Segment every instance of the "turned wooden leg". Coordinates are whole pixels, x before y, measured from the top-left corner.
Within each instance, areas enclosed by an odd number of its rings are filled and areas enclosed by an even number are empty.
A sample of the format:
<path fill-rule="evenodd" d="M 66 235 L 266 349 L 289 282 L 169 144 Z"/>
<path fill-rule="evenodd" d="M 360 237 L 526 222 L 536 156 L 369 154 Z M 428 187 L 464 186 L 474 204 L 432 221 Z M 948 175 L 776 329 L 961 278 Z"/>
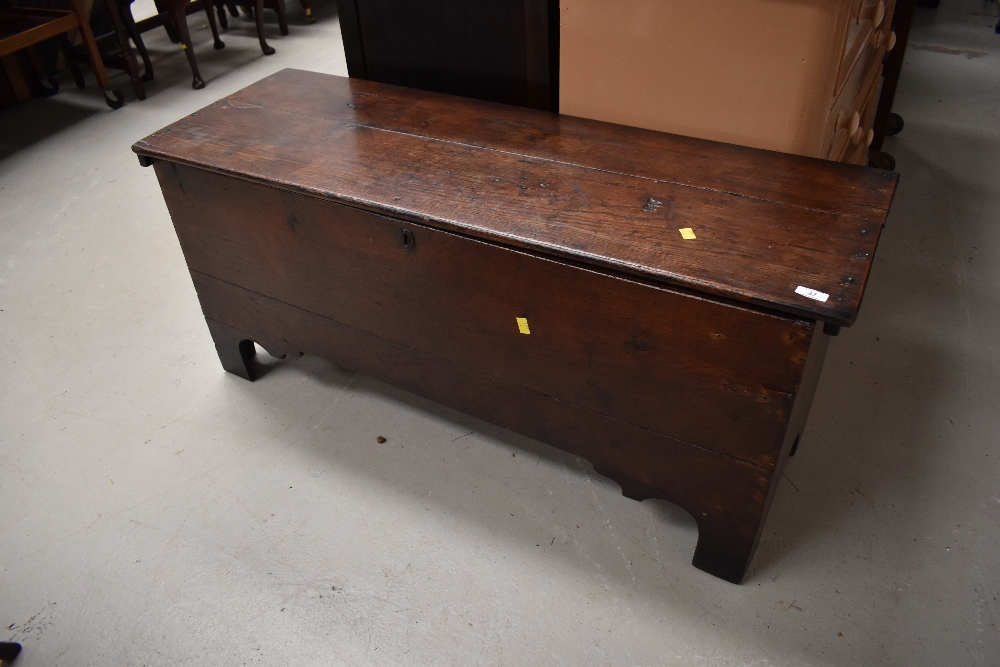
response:
<path fill-rule="evenodd" d="M 169 8 L 173 24 L 179 35 L 182 49 L 186 54 L 193 76 L 192 87 L 195 89 L 200 89 L 205 87 L 205 82 L 201 76 L 192 47 L 192 43 L 186 19 L 186 8 L 189 3 L 185 0 L 168 0 Z"/>
<path fill-rule="evenodd" d="M 223 368 L 227 371 L 253 382 L 257 378 L 253 363 L 256 354 L 254 342 L 235 329 L 208 318 L 207 323 Z"/>
<path fill-rule="evenodd" d="M 220 39 L 215 17 L 212 6 L 212 0 L 205 0 L 205 9 L 210 27 L 213 37 L 215 50 L 219 50 L 225 47 L 225 43 Z"/>
<path fill-rule="evenodd" d="M 264 55 L 271 55 L 275 53 L 275 49 L 267 44 L 264 35 L 263 8 L 263 0 L 255 0 L 254 9 L 255 18 L 260 45 Z"/>

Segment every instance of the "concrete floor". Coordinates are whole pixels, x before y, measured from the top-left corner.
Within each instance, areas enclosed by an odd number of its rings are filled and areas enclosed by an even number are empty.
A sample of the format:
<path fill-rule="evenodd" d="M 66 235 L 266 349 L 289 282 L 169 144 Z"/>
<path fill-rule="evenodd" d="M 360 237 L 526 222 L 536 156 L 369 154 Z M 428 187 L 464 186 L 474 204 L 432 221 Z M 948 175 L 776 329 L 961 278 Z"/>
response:
<path fill-rule="evenodd" d="M 157 68 L 149 99 L 111 113 L 94 87 L 0 111 L 0 637 L 24 643 L 21 665 L 1000 665 L 1000 391 L 997 380 L 1000 357 L 1000 36 L 993 34 L 997 3 L 945 0 L 939 11 L 919 11 L 896 105 L 907 127 L 887 144 L 903 175 L 858 324 L 834 340 L 800 450 L 779 489 L 751 575 L 743 586 L 730 585 L 690 567 L 696 524 L 685 512 L 665 502 L 627 500 L 585 462 L 313 358 L 280 363 L 254 385 L 222 372 L 152 171 L 138 167 L 131 142 L 278 69 L 289 66 L 346 74 L 338 26 L 329 2 L 319 4 L 317 25 L 305 26 L 299 7 L 290 2 L 292 36 L 282 38 L 271 28 L 275 57 L 261 57 L 250 22 L 236 22 L 219 53 L 204 28 L 194 38 L 208 88 L 192 91 L 184 58 L 159 32 L 148 35 Z"/>

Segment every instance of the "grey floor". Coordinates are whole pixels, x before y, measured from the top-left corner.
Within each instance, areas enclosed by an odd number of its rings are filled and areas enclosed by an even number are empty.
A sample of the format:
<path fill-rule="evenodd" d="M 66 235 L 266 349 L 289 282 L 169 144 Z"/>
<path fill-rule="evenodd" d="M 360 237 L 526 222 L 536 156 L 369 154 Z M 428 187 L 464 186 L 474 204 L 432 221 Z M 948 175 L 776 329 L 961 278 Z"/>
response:
<path fill-rule="evenodd" d="M 1000 665 L 1000 387 L 1000 260 L 1000 42 L 995 1 L 943 0 L 941 10 L 919 12 L 896 102 L 907 127 L 887 144 L 903 175 L 858 324 L 834 340 L 801 448 L 779 489 L 751 575 L 742 587 L 724 583 L 689 566 L 697 532 L 692 518 L 668 503 L 629 501 L 587 463 L 313 358 L 280 363 L 253 385 L 221 371 L 152 170 L 141 169 L 128 148 L 133 141 L 282 67 L 346 74 L 338 24 L 327 0 L 311 27 L 290 1 L 292 36 L 282 38 L 270 27 L 275 56 L 261 57 L 250 22 L 238 21 L 217 53 L 203 27 L 194 36 L 208 88 L 193 92 L 183 55 L 158 32 L 148 35 L 158 74 L 147 99 L 111 113 L 94 87 L 0 111 L 0 636 L 23 643 L 22 665 Z"/>

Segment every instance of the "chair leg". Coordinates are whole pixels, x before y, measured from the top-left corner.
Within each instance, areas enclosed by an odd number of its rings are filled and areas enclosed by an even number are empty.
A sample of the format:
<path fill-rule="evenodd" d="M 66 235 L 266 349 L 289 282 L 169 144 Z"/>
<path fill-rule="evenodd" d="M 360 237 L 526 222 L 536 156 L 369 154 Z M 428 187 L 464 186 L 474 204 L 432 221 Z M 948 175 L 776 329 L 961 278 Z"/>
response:
<path fill-rule="evenodd" d="M 85 88 L 85 80 L 75 56 L 73 47 L 65 33 L 60 36 L 60 43 L 64 58 L 74 80 L 75 85 L 80 89 Z"/>
<path fill-rule="evenodd" d="M 172 0 L 153 0 L 158 13 L 166 17 L 163 26 L 171 42 L 175 44 L 180 43 L 180 35 L 173 22 L 169 6 Z M 168 6 L 163 6 L 165 1 Z"/>
<path fill-rule="evenodd" d="M 228 30 L 228 17 L 225 8 L 224 4 L 220 3 L 216 5 L 216 9 L 218 21 L 220 26 L 223 31 Z"/>
<path fill-rule="evenodd" d="M 315 19 L 312 13 L 312 0 L 300 0 L 303 9 L 308 22 L 311 23 L 315 23 Z"/>
<path fill-rule="evenodd" d="M 122 14 L 121 0 L 106 0 L 108 9 L 123 58 L 126 72 L 130 79 L 134 91 L 138 100 L 144 100 L 146 95 L 143 83 L 139 73 L 138 64 L 133 51 L 129 43 L 129 38 L 126 32 Z M 130 0 L 125 0 L 126 7 L 130 8 Z"/>
<path fill-rule="evenodd" d="M 79 33 L 99 86 L 104 92 L 105 100 L 109 107 L 115 110 L 124 104 L 124 96 L 120 91 L 111 89 L 110 82 L 100 53 L 90 27 L 89 17 L 83 7 L 82 0 L 71 0 L 71 5 L 79 23 Z"/>
<path fill-rule="evenodd" d="M 279 29 L 281 35 L 286 36 L 289 34 L 288 24 L 285 9 L 285 4 L 284 0 L 269 0 L 273 5 L 274 10 L 277 12 L 279 21 Z"/>
<path fill-rule="evenodd" d="M 271 55 L 276 52 L 274 48 L 269 46 L 266 41 L 264 35 L 263 8 L 263 0 L 255 0 L 254 11 L 258 35 L 261 48 L 264 55 Z"/>
<path fill-rule="evenodd" d="M 214 49 L 219 50 L 225 47 L 225 43 L 221 41 L 219 34 L 215 16 L 212 5 L 212 0 L 204 0 L 205 8 L 214 41 Z"/>
<path fill-rule="evenodd" d="M 132 0 L 117 0 L 125 4 L 120 4 L 122 21 L 129 36 L 134 43 L 143 61 L 144 71 L 141 77 L 142 81 L 148 82 L 153 80 L 153 70 L 149 56 L 134 19 L 131 9 Z"/>
<path fill-rule="evenodd" d="M 200 74 L 194 53 L 186 18 L 186 8 L 189 3 L 188 0 L 168 0 L 172 20 L 180 38 L 181 46 L 188 60 L 193 75 L 192 86 L 195 89 L 200 89 L 205 87 L 205 82 Z"/>
<path fill-rule="evenodd" d="M 81 0 L 71 0 L 71 5 L 80 23 L 79 28 L 85 51 L 100 88 L 106 90 L 110 89 L 110 83 L 100 54 L 97 48 L 89 22 L 89 17 L 83 7 Z"/>
<path fill-rule="evenodd" d="M 39 84 L 42 90 L 40 97 L 49 97 L 55 95 L 59 90 L 59 84 L 58 80 L 51 76 L 51 72 L 41 61 L 34 46 L 26 49 L 28 55 L 37 76 Z"/>

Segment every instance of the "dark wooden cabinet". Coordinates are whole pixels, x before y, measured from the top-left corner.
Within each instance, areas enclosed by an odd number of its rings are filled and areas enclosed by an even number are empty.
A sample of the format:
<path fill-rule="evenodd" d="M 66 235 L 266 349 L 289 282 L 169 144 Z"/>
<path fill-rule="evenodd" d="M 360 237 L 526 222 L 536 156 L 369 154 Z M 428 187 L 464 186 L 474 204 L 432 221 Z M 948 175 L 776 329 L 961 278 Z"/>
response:
<path fill-rule="evenodd" d="M 352 79 L 285 70 L 139 141 L 133 148 L 156 173 L 224 369 L 253 380 L 253 340 L 276 356 L 311 353 L 583 457 L 635 499 L 664 498 L 689 510 L 700 525 L 694 565 L 730 581 L 741 581 L 753 554 L 783 466 L 802 433 L 831 332 L 855 321 L 897 178 L 885 172 Z"/>
<path fill-rule="evenodd" d="M 558 111 L 558 0 L 337 0 L 348 70 L 351 77 L 551 111 Z"/>

